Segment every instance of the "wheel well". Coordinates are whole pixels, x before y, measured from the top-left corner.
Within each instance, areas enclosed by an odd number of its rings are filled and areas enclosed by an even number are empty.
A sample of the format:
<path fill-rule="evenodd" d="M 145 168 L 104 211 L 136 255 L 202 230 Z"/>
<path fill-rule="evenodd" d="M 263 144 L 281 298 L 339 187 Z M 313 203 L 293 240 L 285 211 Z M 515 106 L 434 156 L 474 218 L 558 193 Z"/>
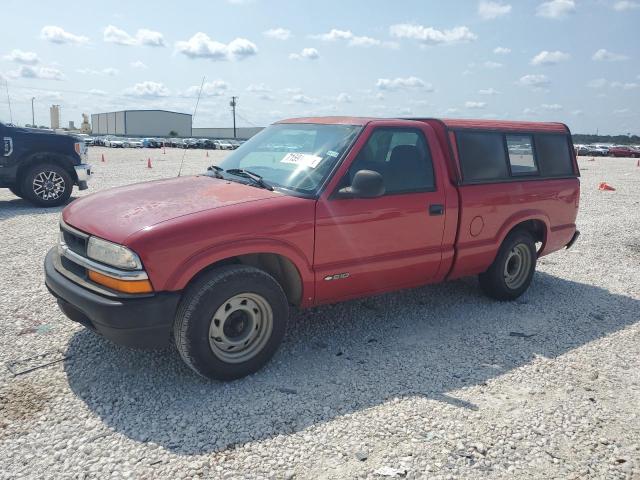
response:
<path fill-rule="evenodd" d="M 227 258 L 222 260 L 208 266 L 191 279 L 189 283 L 191 283 L 203 274 L 215 268 L 226 265 L 231 265 L 235 264 L 252 266 L 264 271 L 274 277 L 282 288 L 290 304 L 295 305 L 300 305 L 302 298 L 302 281 L 299 273 L 293 262 L 287 258 L 281 255 L 272 253 L 253 253 Z"/>
<path fill-rule="evenodd" d="M 540 220 L 527 220 L 516 225 L 511 229 L 509 233 L 510 233 L 516 230 L 524 230 L 529 232 L 533 237 L 535 242 L 543 244 L 538 249 L 539 253 L 546 240 L 546 236 L 547 232 L 545 223 Z"/>
<path fill-rule="evenodd" d="M 70 176 L 73 182 L 77 184 L 77 175 L 73 167 L 73 163 L 66 156 L 59 154 L 45 152 L 47 153 L 36 153 L 20 161 L 18 168 L 16 182 L 21 183 L 24 174 L 32 167 L 39 164 L 48 163 L 56 164 L 65 169 Z"/>

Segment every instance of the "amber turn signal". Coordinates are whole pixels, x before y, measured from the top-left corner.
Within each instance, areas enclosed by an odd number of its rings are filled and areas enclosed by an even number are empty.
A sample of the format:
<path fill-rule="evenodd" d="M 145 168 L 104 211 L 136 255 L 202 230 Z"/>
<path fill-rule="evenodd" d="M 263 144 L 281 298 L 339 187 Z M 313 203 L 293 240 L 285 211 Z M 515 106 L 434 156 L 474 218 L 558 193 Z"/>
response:
<path fill-rule="evenodd" d="M 120 292 L 132 294 L 147 293 L 153 292 L 152 286 L 149 280 L 122 280 L 105 275 L 91 270 L 87 270 L 89 279 L 98 284 Z"/>

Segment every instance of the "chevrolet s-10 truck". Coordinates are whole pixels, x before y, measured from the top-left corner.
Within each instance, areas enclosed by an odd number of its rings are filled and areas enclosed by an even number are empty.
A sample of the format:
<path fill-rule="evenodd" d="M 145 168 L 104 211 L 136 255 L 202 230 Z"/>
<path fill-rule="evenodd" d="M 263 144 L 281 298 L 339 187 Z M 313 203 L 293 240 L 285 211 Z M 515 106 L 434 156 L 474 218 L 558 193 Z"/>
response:
<path fill-rule="evenodd" d="M 65 315 L 119 344 L 155 349 L 173 341 L 186 364 L 205 377 L 228 380 L 254 373 L 272 357 L 284 337 L 290 307 L 303 308 L 476 275 L 485 294 L 501 301 L 516 299 L 532 284 L 537 258 L 572 245 L 579 235 L 575 224 L 579 203 L 579 171 L 569 130 L 564 124 L 501 121 L 326 117 L 286 119 L 267 128 L 201 175 L 168 179 L 107 190 L 74 201 L 61 212 L 59 244 L 50 250 L 45 259 L 46 284 Z"/>

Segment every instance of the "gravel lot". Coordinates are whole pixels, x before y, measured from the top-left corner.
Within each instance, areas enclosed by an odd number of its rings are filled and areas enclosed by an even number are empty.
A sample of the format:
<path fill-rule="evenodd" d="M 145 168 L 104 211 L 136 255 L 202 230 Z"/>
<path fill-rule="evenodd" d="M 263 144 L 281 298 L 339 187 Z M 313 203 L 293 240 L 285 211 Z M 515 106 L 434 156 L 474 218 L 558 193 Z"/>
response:
<path fill-rule="evenodd" d="M 640 478 L 640 171 L 634 159 L 581 159 L 583 196 L 578 224 L 583 235 L 573 249 L 542 258 L 531 289 L 515 303 L 498 303 L 481 296 L 474 278 L 294 313 L 285 343 L 267 368 L 249 378 L 225 384 L 203 380 L 185 367 L 174 349 L 152 352 L 133 351 L 113 345 L 65 319 L 43 284 L 42 263 L 46 252 L 56 241 L 60 209 L 40 210 L 0 189 L 0 317 L 0 478 L 381 478 L 394 475 L 409 478 Z M 110 150 L 95 147 L 90 152 L 95 174 L 89 191 L 73 193 L 77 197 L 109 187 L 176 175 L 183 150 Z M 55 360 L 59 348 L 66 360 L 14 378 L 4 363 L 48 353 L 41 361 Z M 201 172 L 224 152 L 186 151 L 184 174 Z M 616 192 L 597 191 L 600 181 L 610 182 Z M 150 155 L 154 168 L 145 168 Z"/>

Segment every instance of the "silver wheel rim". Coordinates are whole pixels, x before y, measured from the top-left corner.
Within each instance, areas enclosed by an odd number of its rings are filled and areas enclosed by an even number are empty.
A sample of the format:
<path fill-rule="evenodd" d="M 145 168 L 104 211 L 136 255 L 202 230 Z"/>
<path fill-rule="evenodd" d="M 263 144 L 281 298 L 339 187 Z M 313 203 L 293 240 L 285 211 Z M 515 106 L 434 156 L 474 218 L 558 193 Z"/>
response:
<path fill-rule="evenodd" d="M 54 171 L 42 171 L 36 175 L 33 181 L 32 188 L 35 195 L 42 200 L 57 200 L 62 196 L 65 190 L 65 183 L 64 178 Z"/>
<path fill-rule="evenodd" d="M 517 244 L 512 248 L 507 257 L 504 266 L 504 277 L 506 286 L 511 289 L 518 289 L 524 284 L 528 276 L 532 263 L 532 257 L 530 249 L 524 244 Z"/>
<path fill-rule="evenodd" d="M 273 315 L 271 307 L 265 298 L 255 293 L 242 293 L 232 297 L 224 302 L 217 310 L 211 320 L 209 331 L 209 343 L 213 354 L 221 360 L 228 363 L 239 363 L 247 361 L 252 358 L 262 350 L 269 339 L 273 328 Z"/>

